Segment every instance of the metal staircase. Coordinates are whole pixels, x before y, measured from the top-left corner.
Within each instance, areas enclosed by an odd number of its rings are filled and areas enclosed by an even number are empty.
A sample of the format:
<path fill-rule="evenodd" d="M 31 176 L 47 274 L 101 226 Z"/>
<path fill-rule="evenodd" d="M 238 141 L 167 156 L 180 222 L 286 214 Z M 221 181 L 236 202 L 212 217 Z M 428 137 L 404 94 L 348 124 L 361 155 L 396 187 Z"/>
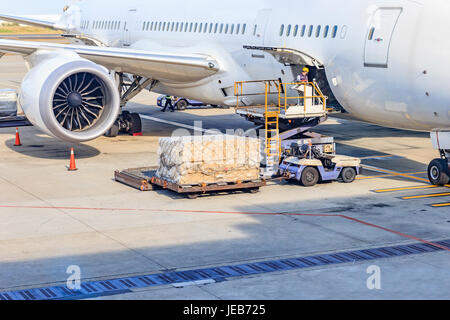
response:
<path fill-rule="evenodd" d="M 326 118 L 328 112 L 326 106 L 326 98 L 322 93 L 320 89 L 315 82 L 308 83 L 304 82 L 300 83 L 283 83 L 278 80 L 262 80 L 258 81 L 246 81 L 236 82 L 234 88 L 236 99 L 236 112 L 241 115 L 249 119 L 254 118 L 258 118 L 264 121 L 265 135 L 264 147 L 266 156 L 266 168 L 272 167 L 276 171 L 282 152 L 282 147 L 280 131 L 280 119 L 288 121 L 297 119 L 314 118 Z"/>

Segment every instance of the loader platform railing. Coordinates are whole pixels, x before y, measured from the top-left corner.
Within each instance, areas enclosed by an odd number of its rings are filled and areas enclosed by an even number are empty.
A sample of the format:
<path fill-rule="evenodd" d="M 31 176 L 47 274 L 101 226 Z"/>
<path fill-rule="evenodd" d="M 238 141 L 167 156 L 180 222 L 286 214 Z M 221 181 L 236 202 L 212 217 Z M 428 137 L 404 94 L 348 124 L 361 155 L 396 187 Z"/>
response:
<path fill-rule="evenodd" d="M 318 106 L 325 114 L 327 111 L 327 98 L 324 96 L 316 82 L 294 82 L 290 83 L 281 83 L 282 89 L 278 90 L 280 91 L 278 104 L 286 113 L 289 107 L 302 105 L 304 113 L 307 114 L 308 112 L 308 106 Z M 293 91 L 298 92 L 298 94 L 291 96 L 287 93 Z"/>

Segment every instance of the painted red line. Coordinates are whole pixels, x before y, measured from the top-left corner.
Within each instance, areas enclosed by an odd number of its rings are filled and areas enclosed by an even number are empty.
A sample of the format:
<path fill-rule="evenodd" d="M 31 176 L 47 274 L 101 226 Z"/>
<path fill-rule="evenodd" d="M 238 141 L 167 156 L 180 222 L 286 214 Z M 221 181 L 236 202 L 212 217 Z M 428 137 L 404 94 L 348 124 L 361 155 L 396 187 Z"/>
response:
<path fill-rule="evenodd" d="M 341 214 L 316 214 L 294 213 L 286 213 L 254 212 L 221 211 L 199 210 L 185 210 L 163 209 L 158 209 L 120 208 L 98 208 L 76 207 L 63 207 L 41 206 L 24 206 L 0 205 L 0 208 L 27 209 L 42 209 L 65 210 L 90 211 L 116 211 L 125 212 L 161 212 L 184 213 L 196 213 L 219 214 L 251 215 L 283 216 L 281 215 L 290 216 L 321 217 L 336 217 L 341 218 L 375 228 L 423 243 L 428 244 L 446 251 L 450 251 L 448 247 L 435 243 L 410 235 L 390 229 Z"/>

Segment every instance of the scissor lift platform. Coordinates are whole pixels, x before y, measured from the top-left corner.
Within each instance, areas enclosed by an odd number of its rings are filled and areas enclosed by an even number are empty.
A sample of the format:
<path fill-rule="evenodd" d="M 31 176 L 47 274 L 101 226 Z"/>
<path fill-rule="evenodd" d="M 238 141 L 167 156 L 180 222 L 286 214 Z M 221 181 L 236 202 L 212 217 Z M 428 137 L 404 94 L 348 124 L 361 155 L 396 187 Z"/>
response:
<path fill-rule="evenodd" d="M 115 171 L 115 180 L 119 182 L 142 191 L 151 191 L 164 189 L 173 191 L 173 192 L 186 195 L 189 199 L 194 199 L 203 194 L 238 191 L 247 191 L 251 193 L 257 193 L 260 188 L 266 185 L 266 181 L 262 179 L 232 183 L 220 183 L 192 185 L 182 185 L 159 178 L 156 175 L 157 167 L 145 167 L 141 168 L 127 169 L 123 171 Z"/>

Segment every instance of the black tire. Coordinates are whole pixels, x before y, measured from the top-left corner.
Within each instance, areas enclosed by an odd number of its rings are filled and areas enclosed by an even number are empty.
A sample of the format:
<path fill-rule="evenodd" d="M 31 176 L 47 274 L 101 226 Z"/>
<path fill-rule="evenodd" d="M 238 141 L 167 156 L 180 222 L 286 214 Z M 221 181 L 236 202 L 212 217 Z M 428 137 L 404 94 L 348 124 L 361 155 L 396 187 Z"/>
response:
<path fill-rule="evenodd" d="M 187 198 L 192 200 L 196 199 L 201 195 L 198 193 L 188 193 L 186 194 Z"/>
<path fill-rule="evenodd" d="M 450 180 L 450 175 L 447 160 L 441 159 L 434 159 L 430 164 L 428 168 L 428 176 L 431 183 L 431 184 L 439 186 L 443 186 L 449 184 Z"/>
<path fill-rule="evenodd" d="M 308 167 L 303 170 L 301 178 L 301 184 L 306 187 L 310 187 L 314 186 L 318 183 L 320 178 L 320 174 L 318 170 L 316 168 L 312 167 Z"/>
<path fill-rule="evenodd" d="M 351 183 L 355 181 L 357 174 L 357 173 L 355 169 L 350 167 L 347 167 L 343 169 L 340 176 L 341 180 L 345 183 Z"/>
<path fill-rule="evenodd" d="M 189 103 L 185 100 L 184 99 L 179 101 L 176 104 L 176 109 L 181 111 L 186 110 L 186 109 L 189 105 Z"/>
<path fill-rule="evenodd" d="M 256 187 L 254 188 L 250 188 L 249 187 L 248 192 L 252 194 L 256 194 L 259 193 L 260 189 L 261 188 Z"/>
<path fill-rule="evenodd" d="M 140 115 L 136 113 L 131 113 L 129 116 L 129 120 L 131 124 L 130 133 L 132 134 L 141 133 L 142 131 L 142 121 Z"/>
<path fill-rule="evenodd" d="M 118 136 L 120 128 L 119 125 L 120 124 L 116 121 L 113 125 L 104 135 L 106 137 L 113 138 Z"/>

